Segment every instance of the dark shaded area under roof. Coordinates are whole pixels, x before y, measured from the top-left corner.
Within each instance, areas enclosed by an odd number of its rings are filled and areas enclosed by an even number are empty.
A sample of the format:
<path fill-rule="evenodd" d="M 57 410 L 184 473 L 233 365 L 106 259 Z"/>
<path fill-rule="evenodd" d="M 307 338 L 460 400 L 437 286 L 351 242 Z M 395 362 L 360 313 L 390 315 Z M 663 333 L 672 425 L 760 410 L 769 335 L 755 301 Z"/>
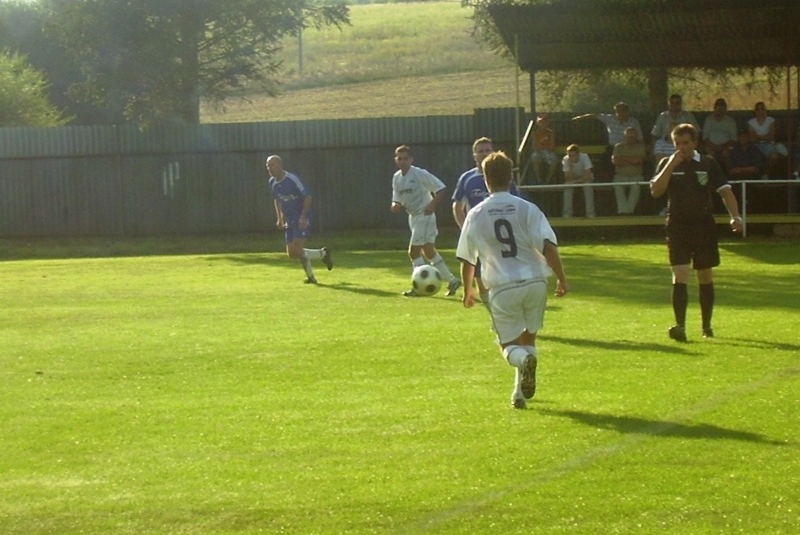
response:
<path fill-rule="evenodd" d="M 800 65 L 800 0 L 657 0 L 627 3 L 586 0 L 566 0 L 555 4 L 541 5 L 492 5 L 488 9 L 505 43 L 513 53 L 515 49 L 515 36 L 518 36 L 518 63 L 521 69 L 531 73 L 541 70 L 612 69 L 664 67 L 748 67 Z"/>

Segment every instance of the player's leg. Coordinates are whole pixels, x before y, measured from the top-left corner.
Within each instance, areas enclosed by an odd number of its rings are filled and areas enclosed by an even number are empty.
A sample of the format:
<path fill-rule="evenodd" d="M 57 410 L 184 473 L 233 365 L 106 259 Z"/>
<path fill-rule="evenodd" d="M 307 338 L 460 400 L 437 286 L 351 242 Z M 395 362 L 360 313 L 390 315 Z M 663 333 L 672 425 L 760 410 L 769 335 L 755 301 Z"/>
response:
<path fill-rule="evenodd" d="M 672 277 L 672 285 L 671 300 L 675 322 L 675 325 L 669 329 L 669 337 L 679 341 L 686 341 L 685 326 L 688 303 L 688 282 L 690 271 L 690 264 L 671 265 Z"/>
<path fill-rule="evenodd" d="M 418 267 L 424 265 L 425 261 L 423 254 L 423 246 L 425 243 L 424 234 L 425 222 L 421 219 L 425 216 L 417 216 L 409 215 L 408 219 L 408 223 L 411 233 L 408 250 L 408 256 L 411 263 L 411 273 Z M 403 292 L 403 295 L 407 297 L 418 297 L 417 292 L 412 288 Z"/>
<path fill-rule="evenodd" d="M 701 310 L 702 330 L 703 337 L 709 338 L 714 336 L 711 324 L 715 298 L 715 291 L 713 281 L 713 268 L 719 265 L 720 261 L 716 228 L 709 225 L 705 232 L 701 232 L 698 238 L 697 251 L 694 261 L 694 266 L 699 287 L 699 301 Z"/>
<path fill-rule="evenodd" d="M 307 238 L 297 235 L 296 230 L 294 233 L 289 229 L 287 229 L 287 233 L 289 241 L 287 243 L 287 253 L 289 257 L 299 262 L 303 268 L 307 278 L 305 282 L 308 284 L 316 284 L 316 279 L 314 275 L 310 259 L 307 257 L 304 246 Z"/>
<path fill-rule="evenodd" d="M 672 285 L 671 300 L 675 322 L 674 326 L 669 329 L 668 333 L 670 338 L 682 342 L 686 341 L 685 326 L 686 313 L 688 305 L 688 284 L 691 270 L 690 265 L 692 254 L 691 234 L 695 229 L 673 226 L 667 226 L 667 239 L 670 265 L 672 274 Z"/>
<path fill-rule="evenodd" d="M 524 281 L 490 291 L 491 314 L 503 356 L 508 364 L 515 368 L 515 380 L 511 398 L 512 405 L 516 408 L 524 408 L 527 400 L 535 394 L 536 372 L 537 363 L 534 346 L 535 336 L 526 328 L 525 304 L 530 298 L 530 292 L 535 290 L 533 281 Z M 540 283 L 543 287 L 546 295 L 546 283 Z"/>
<path fill-rule="evenodd" d="M 328 271 L 332 270 L 333 264 L 331 255 L 331 251 L 326 247 L 323 247 L 318 249 L 314 249 L 304 248 L 304 253 L 306 258 L 311 259 L 321 259 L 326 266 Z"/>
<path fill-rule="evenodd" d="M 418 238 L 425 241 L 421 251 L 425 257 L 430 263 L 439 272 L 443 279 L 448 281 L 448 287 L 447 296 L 455 295 L 455 291 L 460 287 L 461 283 L 448 268 L 445 261 L 437 251 L 435 247 L 435 240 L 438 235 L 438 228 L 435 213 L 428 216 L 418 216 Z"/>
<path fill-rule="evenodd" d="M 442 256 L 438 252 L 433 243 L 427 243 L 423 248 L 423 253 L 429 261 L 432 266 L 437 269 L 443 279 L 448 280 L 448 289 L 445 296 L 454 296 L 457 290 L 461 285 L 460 280 L 451 272 Z"/>
<path fill-rule="evenodd" d="M 296 222 L 291 225 L 293 229 L 293 235 L 295 239 L 299 238 L 303 238 L 302 257 L 308 260 L 321 259 L 326 266 L 328 270 L 332 270 L 333 265 L 330 251 L 325 247 L 317 249 L 305 248 L 305 241 L 307 241 L 311 233 L 311 219 L 309 218 L 304 229 L 300 229 Z"/>
<path fill-rule="evenodd" d="M 713 313 L 715 294 L 713 281 L 712 268 L 697 270 L 696 273 L 699 286 L 699 301 L 701 310 L 702 332 L 703 337 L 709 338 L 714 336 L 711 324 Z"/>

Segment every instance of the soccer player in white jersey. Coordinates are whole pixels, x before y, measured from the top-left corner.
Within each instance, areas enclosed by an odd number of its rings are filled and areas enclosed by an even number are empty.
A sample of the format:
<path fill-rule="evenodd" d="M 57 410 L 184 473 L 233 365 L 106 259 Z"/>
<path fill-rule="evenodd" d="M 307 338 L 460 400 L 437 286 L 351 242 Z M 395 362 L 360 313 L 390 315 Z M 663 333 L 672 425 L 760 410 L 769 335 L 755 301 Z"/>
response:
<path fill-rule="evenodd" d="M 412 266 L 412 271 L 425 263 L 425 258 L 438 270 L 444 280 L 449 280 L 446 296 L 454 296 L 461 283 L 448 268 L 444 260 L 435 248 L 435 241 L 438 231 L 435 210 L 438 203 L 446 197 L 446 186 L 441 180 L 426 170 L 412 165 L 413 159 L 408 146 L 404 145 L 395 149 L 395 161 L 399 169 L 394 175 L 392 181 L 392 196 L 391 211 L 397 213 L 404 209 L 408 214 L 408 222 L 411 233 L 408 253 Z M 408 297 L 418 297 L 417 293 L 413 288 L 402 293 Z"/>
<path fill-rule="evenodd" d="M 536 334 L 542 326 L 547 296 L 547 278 L 554 273 L 557 279 L 555 295 L 561 297 L 570 290 L 558 250 L 556 236 L 543 212 L 535 205 L 509 193 L 514 163 L 502 152 L 493 152 L 482 161 L 484 176 L 490 196 L 467 213 L 457 247 L 457 256 L 461 262 L 461 274 L 464 287 L 463 304 L 468 309 L 475 304 L 473 284 L 476 263 L 481 259 L 484 283 L 489 290 L 489 309 L 504 359 L 515 369 L 515 381 L 510 403 L 516 408 L 526 408 L 526 400 L 534 395 L 536 387 L 537 352 L 535 346 Z"/>
<path fill-rule="evenodd" d="M 277 217 L 276 226 L 284 231 L 287 255 L 291 258 L 299 261 L 307 276 L 305 283 L 310 284 L 317 284 L 311 264 L 310 259 L 314 258 L 321 259 L 329 271 L 333 266 L 330 250 L 324 247 L 320 249 L 308 249 L 304 247 L 311 230 L 312 206 L 312 198 L 310 192 L 297 176 L 283 169 L 282 159 L 276 155 L 270 155 L 265 162 L 270 177 L 269 184 L 274 200 L 274 204 Z"/>

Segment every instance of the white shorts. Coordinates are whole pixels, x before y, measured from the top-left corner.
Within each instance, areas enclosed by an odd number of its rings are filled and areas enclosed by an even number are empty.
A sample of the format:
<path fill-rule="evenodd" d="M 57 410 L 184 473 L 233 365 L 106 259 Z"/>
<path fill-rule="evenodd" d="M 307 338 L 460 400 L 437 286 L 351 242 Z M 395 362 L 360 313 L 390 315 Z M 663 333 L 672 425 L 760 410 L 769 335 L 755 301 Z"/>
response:
<path fill-rule="evenodd" d="M 409 215 L 408 219 L 409 227 L 411 231 L 410 245 L 415 246 L 422 246 L 428 243 L 434 243 L 438 233 L 437 223 L 435 214 L 427 215 Z"/>
<path fill-rule="evenodd" d="M 512 283 L 495 288 L 489 290 L 489 306 L 494 326 L 500 344 L 506 344 L 516 339 L 526 330 L 530 333 L 535 333 L 542 328 L 547 298 L 547 281 L 543 279 L 532 279 Z"/>

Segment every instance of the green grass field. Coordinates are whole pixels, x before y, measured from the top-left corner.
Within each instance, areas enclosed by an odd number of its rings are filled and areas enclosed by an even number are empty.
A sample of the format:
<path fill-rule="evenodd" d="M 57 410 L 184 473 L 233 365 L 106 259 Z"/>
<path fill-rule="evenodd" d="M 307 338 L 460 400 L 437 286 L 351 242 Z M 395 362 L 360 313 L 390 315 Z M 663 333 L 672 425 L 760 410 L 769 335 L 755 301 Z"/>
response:
<path fill-rule="evenodd" d="M 507 404 L 514 375 L 495 347 L 484 308 L 464 309 L 457 298 L 405 299 L 398 294 L 409 284 L 404 235 L 315 237 L 334 248 L 334 271 L 315 265 L 320 286 L 304 286 L 302 270 L 283 255 L 280 235 L 263 237 L 111 242 L 42 240 L 0 243 L 0 532 L 5 535 L 126 534 L 333 534 L 544 534 L 796 534 L 800 518 L 799 361 L 796 241 L 757 239 L 724 241 L 723 264 L 717 271 L 716 339 L 700 339 L 696 285 L 690 285 L 690 342 L 678 345 L 665 336 L 671 317 L 665 247 L 657 240 L 643 243 L 563 244 L 561 250 L 573 292 L 550 302 L 539 340 L 539 387 L 527 410 L 515 411 Z M 439 240 L 453 269 L 452 232 Z"/>

